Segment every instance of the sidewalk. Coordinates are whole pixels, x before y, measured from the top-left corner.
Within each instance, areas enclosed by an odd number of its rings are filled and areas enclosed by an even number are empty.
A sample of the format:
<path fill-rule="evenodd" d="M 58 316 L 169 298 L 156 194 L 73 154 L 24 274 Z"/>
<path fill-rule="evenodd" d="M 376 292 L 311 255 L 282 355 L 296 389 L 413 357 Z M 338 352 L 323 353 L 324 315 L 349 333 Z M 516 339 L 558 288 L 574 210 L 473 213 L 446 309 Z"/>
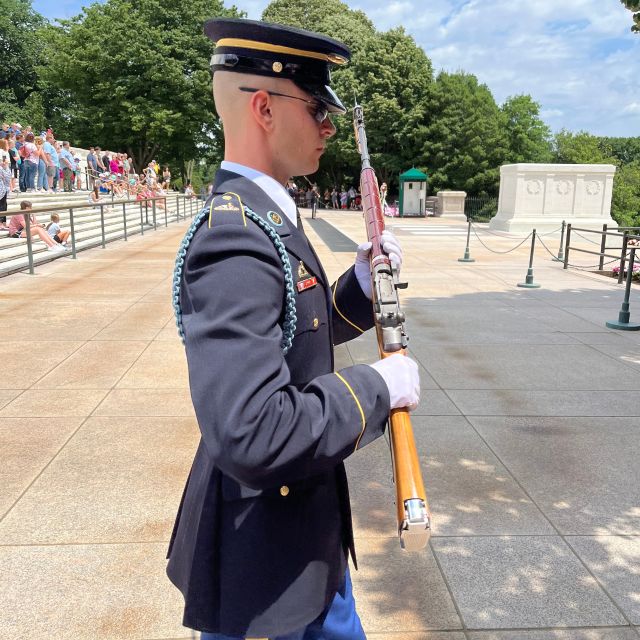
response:
<path fill-rule="evenodd" d="M 352 573 L 359 610 L 370 640 L 639 640 L 640 612 L 640 333 L 610 331 L 603 323 L 617 318 L 624 290 L 612 280 L 562 267 L 537 250 L 534 279 L 543 286 L 536 291 L 516 288 L 526 275 L 529 245 L 505 255 L 492 254 L 472 239 L 472 265 L 457 262 L 464 252 L 464 221 L 454 218 L 391 221 L 406 253 L 403 275 L 411 284 L 403 296 L 412 355 L 422 366 L 422 402 L 412 417 L 435 525 L 430 550 L 416 554 L 401 552 L 394 528 L 395 508 L 388 449 L 383 439 L 348 459 L 360 570 Z M 38 268 L 36 277 L 18 274 L 0 280 L 4 362 L 0 394 L 0 640 L 31 638 L 62 640 L 184 640 L 198 636 L 181 626 L 181 596 L 164 577 L 166 544 L 199 433 L 189 398 L 184 354 L 175 329 L 170 301 L 172 261 L 187 224 L 181 224 L 81 254 L 75 264 L 68 258 Z M 354 254 L 323 244 L 308 218 L 305 227 L 331 277 L 350 265 Z M 368 335 L 338 349 L 338 366 L 378 359 L 373 336 Z M 360 214 L 320 212 L 318 216 L 356 242 L 363 241 L 364 228 Z M 518 239 L 480 234 L 496 251 L 512 248 Z M 634 287 L 631 302 L 632 321 L 640 322 L 640 296 Z"/>

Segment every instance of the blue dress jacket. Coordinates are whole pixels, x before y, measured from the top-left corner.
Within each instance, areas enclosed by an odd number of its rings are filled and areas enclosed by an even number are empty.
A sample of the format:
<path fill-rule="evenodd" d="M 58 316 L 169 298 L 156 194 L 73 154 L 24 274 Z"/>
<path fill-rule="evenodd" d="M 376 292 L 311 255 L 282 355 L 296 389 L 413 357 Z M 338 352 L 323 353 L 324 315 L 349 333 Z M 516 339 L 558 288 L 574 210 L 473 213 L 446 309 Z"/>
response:
<path fill-rule="evenodd" d="M 343 582 L 349 552 L 355 557 L 347 480 L 342 460 L 383 434 L 389 411 L 389 393 L 381 376 L 368 365 L 355 365 L 334 373 L 333 345 L 352 339 L 372 326 L 371 302 L 363 295 L 352 267 L 331 286 L 307 238 L 257 185 L 234 173 L 219 170 L 205 217 L 187 250 L 180 286 L 180 300 L 191 391 L 201 436 L 177 516 L 168 553 L 168 574 L 185 598 L 184 624 L 190 628 L 240 637 L 275 637 L 306 626 L 326 608 Z M 315 276 L 318 284 L 302 290 L 296 286 L 296 328 L 291 349 L 283 356 L 281 344 L 285 307 L 284 267 L 270 237 L 242 212 L 219 204 L 225 192 L 257 214 L 276 231 L 289 257 L 294 280 L 309 285 Z"/>

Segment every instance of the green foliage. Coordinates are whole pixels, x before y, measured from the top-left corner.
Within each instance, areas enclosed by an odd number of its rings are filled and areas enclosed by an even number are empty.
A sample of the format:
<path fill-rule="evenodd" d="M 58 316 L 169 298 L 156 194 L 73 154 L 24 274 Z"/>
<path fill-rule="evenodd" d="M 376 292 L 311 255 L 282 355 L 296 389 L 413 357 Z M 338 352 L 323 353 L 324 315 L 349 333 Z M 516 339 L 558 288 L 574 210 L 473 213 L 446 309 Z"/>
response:
<path fill-rule="evenodd" d="M 614 183 L 612 203 L 612 217 L 622 226 L 631 226 L 640 227 L 640 161 L 639 161 L 620 167 L 617 171 L 614 179 Z"/>
<path fill-rule="evenodd" d="M 625 165 L 635 162 L 640 162 L 640 137 L 629 137 L 625 138 L 621 137 L 605 137 L 600 139 L 603 148 L 608 148 L 611 152 L 618 160 L 621 165 Z"/>
<path fill-rule="evenodd" d="M 49 88 L 58 92 L 58 107 L 56 125 L 80 146 L 99 144 L 104 148 L 129 152 L 139 170 L 156 156 L 162 162 L 170 161 L 180 167 L 191 158 L 219 154 L 221 136 L 218 121 L 214 114 L 208 66 L 213 44 L 201 32 L 204 20 L 215 15 L 235 15 L 237 11 L 224 9 L 221 0 L 192 0 L 188 3 L 172 3 L 159 0 L 108 0 L 103 4 L 95 3 L 84 9 L 82 14 L 70 20 L 61 21 L 61 27 L 50 27 L 45 31 L 48 48 L 48 64 L 39 69 Z"/>
<path fill-rule="evenodd" d="M 386 181 L 391 189 L 397 186 L 399 173 L 415 164 L 422 148 L 423 125 L 428 93 L 433 75 L 431 63 L 424 52 L 403 29 L 393 29 L 384 33 L 377 32 L 369 19 L 360 11 L 351 10 L 341 0 L 273 0 L 262 15 L 265 20 L 314 30 L 345 42 L 351 49 L 353 56 L 350 64 L 333 72 L 333 86 L 346 105 L 350 105 L 355 96 L 364 107 L 368 139 L 373 164 L 381 181 Z M 323 186 L 357 183 L 360 170 L 360 162 L 355 143 L 351 115 L 333 119 L 338 130 L 322 160 L 317 180 Z"/>
<path fill-rule="evenodd" d="M 446 73 L 442 72 L 432 87 L 428 105 L 428 122 L 423 164 L 429 168 L 431 189 L 434 193 L 441 189 L 462 189 L 472 196 L 497 195 L 499 186 L 499 168 L 508 156 L 508 139 L 506 134 L 505 119 L 487 86 L 478 82 L 475 76 L 463 73 Z"/>
<path fill-rule="evenodd" d="M 507 161 L 511 163 L 543 163 L 550 162 L 552 157 L 551 134 L 550 128 L 542 121 L 539 114 L 541 106 L 528 95 L 517 95 L 507 99 L 500 109 L 504 115 L 509 150 Z"/>
<path fill-rule="evenodd" d="M 555 136 L 554 143 L 554 161 L 558 163 L 577 164 L 616 164 L 616 160 L 613 156 L 613 152 L 606 140 L 583 131 L 577 133 L 573 133 L 563 129 Z"/>
<path fill-rule="evenodd" d="M 634 12 L 633 16 L 633 20 L 634 24 L 630 29 L 635 32 L 640 33 L 640 0 L 621 0 L 622 4 L 628 9 Z"/>
<path fill-rule="evenodd" d="M 38 31 L 45 23 L 44 18 L 32 9 L 31 0 L 2 0 L 0 7 L 0 119 L 35 125 L 34 119 L 39 115 L 38 99 L 29 97 L 38 90 L 38 77 L 36 68 L 42 62 L 43 44 Z"/>

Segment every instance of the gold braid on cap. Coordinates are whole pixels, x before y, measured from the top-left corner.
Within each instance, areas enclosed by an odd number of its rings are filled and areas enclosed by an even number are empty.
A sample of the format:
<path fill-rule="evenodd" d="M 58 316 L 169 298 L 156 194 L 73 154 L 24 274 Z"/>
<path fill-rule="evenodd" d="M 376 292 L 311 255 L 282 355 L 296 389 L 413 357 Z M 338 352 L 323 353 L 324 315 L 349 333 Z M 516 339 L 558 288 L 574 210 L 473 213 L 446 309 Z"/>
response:
<path fill-rule="evenodd" d="M 328 54 L 298 49 L 285 46 L 244 39 L 228 38 L 224 38 L 216 42 L 216 47 L 234 47 L 291 55 L 310 58 L 324 61 L 339 65 L 343 65 L 347 63 L 347 59 L 339 54 L 330 53 Z"/>

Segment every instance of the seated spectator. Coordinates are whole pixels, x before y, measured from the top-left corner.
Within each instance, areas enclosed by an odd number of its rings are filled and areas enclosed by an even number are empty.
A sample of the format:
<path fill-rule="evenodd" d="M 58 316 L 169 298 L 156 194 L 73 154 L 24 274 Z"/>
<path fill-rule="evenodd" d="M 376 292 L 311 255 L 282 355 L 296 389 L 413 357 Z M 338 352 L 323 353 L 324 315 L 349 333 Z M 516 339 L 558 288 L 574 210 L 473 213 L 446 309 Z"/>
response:
<path fill-rule="evenodd" d="M 102 185 L 101 180 L 97 179 L 96 178 L 93 188 L 88 197 L 88 203 L 93 205 L 98 204 L 102 202 L 101 191 Z"/>
<path fill-rule="evenodd" d="M 187 180 L 187 182 L 184 191 L 185 196 L 190 197 L 188 198 L 194 197 L 195 193 L 190 180 Z"/>
<path fill-rule="evenodd" d="M 9 225 L 9 236 L 13 238 L 27 238 L 25 217 L 27 212 L 31 211 L 33 204 L 29 201 L 22 201 L 20 204 L 20 210 L 26 213 L 12 215 Z M 48 247 L 48 251 L 65 251 L 65 247 L 55 242 L 49 235 L 43 226 L 37 222 L 35 214 L 29 214 L 30 230 L 32 237 L 39 237 Z"/>
<path fill-rule="evenodd" d="M 51 217 L 51 222 L 47 225 L 46 229 L 49 235 L 53 240 L 59 244 L 66 245 L 70 234 L 70 230 L 62 230 L 59 224 L 60 219 L 58 214 L 52 212 Z"/>

